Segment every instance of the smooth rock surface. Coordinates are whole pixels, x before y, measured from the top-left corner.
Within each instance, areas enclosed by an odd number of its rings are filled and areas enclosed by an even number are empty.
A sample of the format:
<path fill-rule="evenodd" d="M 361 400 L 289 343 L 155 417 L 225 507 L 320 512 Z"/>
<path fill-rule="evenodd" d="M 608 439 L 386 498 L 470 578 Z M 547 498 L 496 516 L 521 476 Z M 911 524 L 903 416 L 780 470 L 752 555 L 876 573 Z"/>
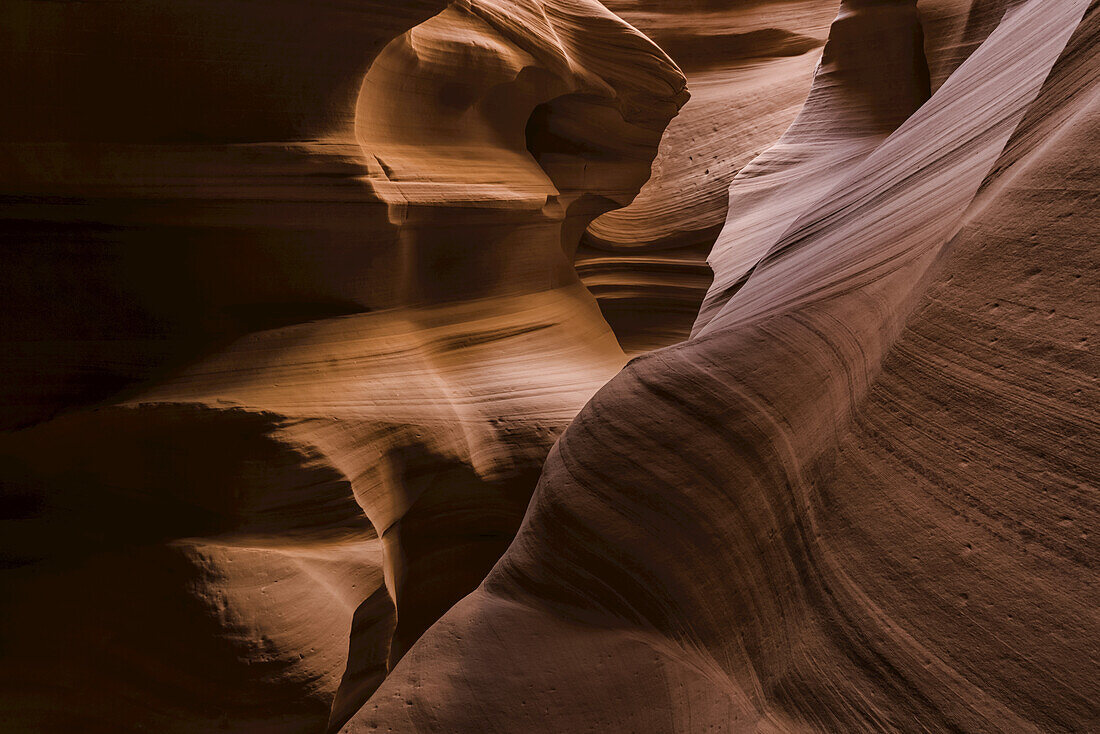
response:
<path fill-rule="evenodd" d="M 1036 731 L 1089 731 L 1097 722 L 1096 480 L 1098 471 L 1096 361 L 1089 349 L 1097 321 L 1095 235 L 1097 108 L 1097 5 L 1071 1 L 1018 3 L 920 107 L 837 177 L 833 190 L 801 199 L 792 223 L 751 253 L 751 274 L 736 292 L 711 291 L 712 314 L 702 316 L 690 341 L 635 359 L 586 406 L 552 451 L 520 534 L 485 582 L 427 633 L 344 731 Z M 912 3 L 844 3 L 837 24 L 845 35 L 866 12 L 890 12 L 913 22 Z M 823 102 L 833 120 L 861 120 L 860 107 L 840 93 Z"/>
<path fill-rule="evenodd" d="M 640 0 L 611 0 L 606 4 L 659 43 L 684 70 L 693 96 L 668 129 L 653 165 L 653 175 L 630 205 L 603 215 L 593 222 L 582 241 L 576 266 L 585 284 L 599 300 L 601 309 L 629 355 L 675 343 L 687 337 L 712 278 L 706 259 L 724 222 L 729 203 L 728 189 L 735 174 L 780 137 L 802 108 L 839 0 L 785 0 L 747 3 L 695 2 L 657 3 Z"/>
<path fill-rule="evenodd" d="M 571 264 L 581 233 L 595 216 L 629 202 L 647 178 L 664 128 L 687 99 L 683 75 L 658 47 L 595 1 L 563 1 L 228 3 L 197 1 L 151 5 L 14 3 L 3 8 L 12 37 L 1 63 L 34 102 L 3 126 L 0 175 L 5 244 L 2 419 L 0 474 L 4 484 L 1 720 L 14 731 L 308 732 L 336 729 L 353 714 L 426 628 L 481 581 L 515 535 L 549 447 L 588 398 L 622 366 L 626 358 Z"/>
<path fill-rule="evenodd" d="M 1100 595 L 1097 590 L 1100 458 L 1097 243 L 1100 226 L 1100 4 L 1095 0 L 323 0 L 52 3 L 15 0 L 0 7 L 0 63 L 19 107 L 0 122 L 0 367 L 0 731 L 23 732 L 1090 732 L 1100 727 Z"/>

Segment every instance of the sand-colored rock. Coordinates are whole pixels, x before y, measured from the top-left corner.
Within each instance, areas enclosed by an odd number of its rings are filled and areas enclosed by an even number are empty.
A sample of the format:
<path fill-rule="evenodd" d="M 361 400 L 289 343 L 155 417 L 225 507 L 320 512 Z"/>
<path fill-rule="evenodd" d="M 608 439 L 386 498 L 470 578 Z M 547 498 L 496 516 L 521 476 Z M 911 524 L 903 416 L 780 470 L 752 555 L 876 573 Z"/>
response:
<path fill-rule="evenodd" d="M 455 305 L 348 316 L 257 333 L 113 406 L 76 413 L 6 437 L 0 444 L 6 490 L 26 510 L 5 525 L 3 553 L 19 567 L 7 573 L 7 690 L 5 718 L 30 729 L 148 727 L 171 731 L 259 727 L 266 731 L 308 731 L 322 727 L 337 696 L 351 702 L 332 708 L 335 724 L 352 714 L 411 643 L 456 600 L 474 588 L 507 546 L 520 522 L 548 447 L 590 395 L 622 365 L 622 355 L 607 327 L 586 329 L 585 315 L 594 307 L 591 297 L 576 288 Z M 56 595 L 71 586 L 88 598 L 75 622 L 65 621 L 74 611 Z M 102 575 L 139 580 L 127 588 L 96 590 Z"/>
<path fill-rule="evenodd" d="M 26 37 L 7 52 L 6 69 L 29 68 L 25 85 L 60 77 L 4 134 L 0 179 L 11 262 L 4 335 L 11 378 L 4 390 L 4 425 L 24 427 L 0 437 L 0 469 L 13 510 L 4 524 L 4 689 L 0 717 L 17 731 L 324 731 L 347 721 L 424 629 L 478 584 L 509 543 L 521 520 L 550 444 L 589 398 L 626 360 L 571 264 L 580 235 L 593 217 L 630 201 L 647 177 L 664 128 L 687 98 L 682 75 L 658 47 L 595 1 L 487 0 L 449 3 L 279 3 L 263 19 L 254 4 L 190 2 L 167 7 L 13 5 L 7 12 Z M 36 312 L 41 292 L 63 291 L 68 302 Z M 55 119 L 59 107 L 102 105 L 104 116 L 80 111 Z M 56 55 L 77 48 L 81 64 L 58 65 Z M 68 592 L 88 599 L 74 606 L 60 601 Z M 155 18 L 171 30 L 142 31 Z M 97 79 L 100 98 L 85 100 Z"/>
<path fill-rule="evenodd" d="M 755 267 L 799 217 L 816 202 L 834 192 L 852 171 L 930 97 L 921 21 L 915 4 L 907 2 L 844 6 L 834 24 L 815 75 L 813 87 L 797 119 L 777 143 L 740 170 L 730 185 L 728 219 L 708 258 L 715 278 L 692 330 L 698 332 L 747 280 Z M 875 43 L 866 42 L 873 35 Z"/>
<path fill-rule="evenodd" d="M 755 164 L 744 175 L 760 176 L 761 169 L 783 162 L 784 177 L 801 180 L 800 167 L 792 164 L 803 154 L 781 148 L 760 159 L 759 152 L 774 144 L 798 115 L 804 123 L 816 113 L 803 103 L 839 0 L 786 0 L 743 3 L 701 2 L 654 3 L 641 0 L 609 0 L 608 6 L 656 40 L 686 72 L 694 97 L 670 126 L 654 165 L 653 176 L 630 206 L 607 213 L 593 223 L 584 237 L 576 266 L 628 354 L 636 354 L 686 339 L 710 282 L 711 270 L 705 263 L 727 216 L 745 217 L 739 206 L 731 206 L 726 192 L 733 178 L 752 160 Z M 932 91 L 983 41 L 1013 3 L 964 0 L 919 0 L 918 8 Z M 885 38 L 872 41 L 860 40 L 866 64 L 899 62 L 904 49 Z M 837 162 L 860 157 L 851 146 L 837 146 Z M 825 185 L 833 176 L 827 173 L 809 178 Z M 773 175 L 761 183 L 778 186 L 782 177 Z M 817 164 L 827 169 L 827 157 L 815 158 Z M 741 186 L 736 196 L 750 193 Z M 834 46 L 844 42 L 834 35 Z"/>
<path fill-rule="evenodd" d="M 33 303 L 43 293 L 65 293 L 50 309 L 4 310 L 6 385 L 0 426 L 29 425 L 65 406 L 97 400 L 206 352 L 211 344 L 276 325 L 413 304 L 510 295 L 569 285 L 577 280 L 570 258 L 588 220 L 627 201 L 644 181 L 663 128 L 686 99 L 683 77 L 659 49 L 594 1 L 565 4 L 547 16 L 537 0 L 463 3 L 276 4 L 256 21 L 254 3 L 192 1 L 167 7 L 13 2 L 4 8 L 13 37 L 1 62 L 29 89 L 41 89 L 25 112 L 6 121 L 0 149 L 9 269 L 2 286 L 14 304 Z M 482 242 L 459 258 L 451 240 Z M 396 76 L 400 94 L 386 88 Z"/>
<path fill-rule="evenodd" d="M 690 341 L 636 359 L 593 398 L 552 450 L 524 526 L 489 578 L 427 633 L 344 731 L 811 731 L 1088 731 L 1097 721 L 1095 546 L 1097 468 L 1096 361 L 1088 349 L 1098 314 L 1095 298 L 1096 160 L 1098 7 L 1070 0 L 1018 3 L 921 107 L 836 180 L 835 189 L 806 204 L 756 263 L 744 286 L 720 299 Z M 906 3 L 852 3 L 841 8 L 841 24 L 885 4 L 906 13 Z M 833 120 L 854 108 L 839 95 Z"/>
<path fill-rule="evenodd" d="M 653 175 L 630 206 L 604 214 L 588 228 L 576 264 L 585 284 L 600 301 L 601 308 L 626 351 L 631 355 L 686 339 L 710 282 L 711 272 L 705 261 L 726 218 L 730 180 L 746 164 L 781 136 L 803 105 L 839 0 L 726 3 L 690 2 L 663 3 L 617 0 L 606 4 L 656 41 L 685 70 L 693 97 L 669 127 L 653 167 Z"/>
<path fill-rule="evenodd" d="M 1 313 L 0 464 L 0 731 L 85 732 L 1089 732 L 1100 722 L 1100 597 L 1096 590 L 1100 414 L 1095 357 L 1100 109 L 1100 4 L 1095 0 L 538 0 L 66 3 L 15 1 L 0 8 L 0 61 L 23 108 L 0 122 Z"/>

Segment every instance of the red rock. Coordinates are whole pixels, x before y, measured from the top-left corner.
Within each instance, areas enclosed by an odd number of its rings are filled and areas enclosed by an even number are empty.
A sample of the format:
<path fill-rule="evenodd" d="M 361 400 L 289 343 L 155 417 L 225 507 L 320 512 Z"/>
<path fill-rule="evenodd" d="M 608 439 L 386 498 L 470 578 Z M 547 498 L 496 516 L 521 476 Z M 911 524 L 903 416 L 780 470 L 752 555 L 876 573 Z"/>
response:
<path fill-rule="evenodd" d="M 1096 362 L 1100 8 L 1087 0 L 608 1 L 538 0 L 268 4 L 187 1 L 173 4 L 9 3 L 0 58 L 23 106 L 0 122 L 5 381 L 0 456 L 5 511 L 0 529 L 0 720 L 9 731 L 809 732 L 1089 732 L 1100 721 L 1095 537 L 1100 450 Z"/>

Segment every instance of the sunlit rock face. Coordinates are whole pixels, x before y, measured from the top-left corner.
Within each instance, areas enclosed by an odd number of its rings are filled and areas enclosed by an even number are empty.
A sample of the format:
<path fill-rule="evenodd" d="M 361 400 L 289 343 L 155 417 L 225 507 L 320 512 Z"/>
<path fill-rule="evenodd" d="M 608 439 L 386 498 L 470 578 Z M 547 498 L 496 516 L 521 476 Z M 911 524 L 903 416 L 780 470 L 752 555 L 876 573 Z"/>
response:
<path fill-rule="evenodd" d="M 577 282 L 570 262 L 580 232 L 595 215 L 628 202 L 644 182 L 664 126 L 686 99 L 683 77 L 659 49 L 595 2 L 569 3 L 551 12 L 540 2 L 272 3 L 257 19 L 254 2 L 195 2 L 158 5 L 6 3 L 4 60 L 27 107 L 2 122 L 8 268 L 3 287 L 14 304 L 64 293 L 55 307 L 4 313 L 4 332 L 15 346 L 5 356 L 9 375 L 1 426 L 25 426 L 73 404 L 100 399 L 161 369 L 191 361 L 211 344 L 264 328 L 349 313 L 545 290 Z"/>
<path fill-rule="evenodd" d="M 500 0 L 483 2 L 69 4 L 17 3 L 6 6 L 5 71 L 33 101 L 3 123 L 4 313 L 5 386 L 0 471 L 5 484 L 3 721 L 22 731 L 320 731 L 337 728 L 353 714 L 426 628 L 480 582 L 516 533 L 550 445 L 589 398 L 627 359 L 571 264 L 580 236 L 592 218 L 630 202 L 647 178 L 665 126 L 687 99 L 683 75 L 657 46 L 596 2 Z"/>
<path fill-rule="evenodd" d="M 113 732 L 1086 732 L 1100 719 L 1096 583 L 1100 417 L 1095 342 L 1100 128 L 1100 6 L 1089 0 L 317 0 L 302 2 L 51 3 L 17 0 L 0 7 L 0 61 L 19 107 L 0 121 L 0 229 L 3 233 L 0 434 L 0 731 Z"/>
<path fill-rule="evenodd" d="M 900 1 L 841 3 L 805 106 L 784 136 L 731 179 L 729 213 L 710 258 L 716 277 L 689 340 L 636 358 L 590 401 L 552 449 L 520 534 L 483 584 L 446 614 L 416 645 L 344 731 L 1005 731 L 1088 731 L 1097 717 L 1095 546 L 1097 446 L 1096 275 L 1099 9 L 1086 1 L 940 4 L 931 7 Z"/>
<path fill-rule="evenodd" d="M 577 262 L 578 269 L 626 351 L 632 355 L 686 339 L 713 277 L 706 260 L 727 215 L 729 186 L 734 175 L 784 134 L 803 106 L 840 0 L 788 0 L 744 2 L 609 0 L 605 4 L 655 40 L 678 64 L 688 77 L 692 98 L 667 130 L 650 179 L 630 206 L 607 213 L 595 221 L 584 235 Z M 868 45 L 869 53 L 884 46 Z"/>

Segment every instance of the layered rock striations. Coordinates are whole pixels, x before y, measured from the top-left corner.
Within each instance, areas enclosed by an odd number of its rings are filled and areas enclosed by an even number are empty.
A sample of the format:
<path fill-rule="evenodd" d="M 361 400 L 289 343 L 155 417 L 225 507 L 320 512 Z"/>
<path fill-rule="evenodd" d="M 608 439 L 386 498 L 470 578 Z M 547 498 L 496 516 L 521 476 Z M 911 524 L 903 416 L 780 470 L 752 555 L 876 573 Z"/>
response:
<path fill-rule="evenodd" d="M 14 3 L 5 8 L 13 38 L 3 63 L 33 99 L 24 114 L 4 123 L 2 176 L 6 269 L 4 426 L 15 427 L 0 439 L 5 494 L 2 719 L 16 731 L 324 731 L 346 722 L 428 625 L 479 583 L 516 533 L 549 446 L 593 392 L 621 367 L 626 357 L 570 264 L 581 233 L 593 217 L 629 202 L 646 178 L 664 128 L 687 98 L 681 73 L 662 51 L 596 2 L 495 1 L 442 3 L 236 3 L 152 5 Z"/>
<path fill-rule="evenodd" d="M 741 169 L 730 183 L 728 217 L 708 260 L 715 279 L 701 307 L 692 332 L 698 333 L 747 280 L 754 267 L 810 206 L 830 193 L 929 98 L 930 91 L 922 28 L 916 4 L 908 2 L 844 6 L 833 25 L 815 74 L 814 85 L 797 118 L 777 142 Z"/>
<path fill-rule="evenodd" d="M 758 226 L 743 243 L 725 229 L 714 254 L 716 265 L 745 260 L 747 276 L 736 290 L 717 281 L 691 340 L 632 360 L 582 411 L 551 452 L 520 534 L 488 578 L 425 635 L 344 731 L 892 731 L 1088 731 L 1097 721 L 1095 543 L 1097 470 L 1095 357 L 1089 352 L 1098 310 L 1089 288 L 1095 278 L 1097 90 L 1098 6 L 1070 1 L 1014 3 L 946 78 L 936 81 L 937 45 L 918 46 L 920 14 L 907 2 L 845 2 L 840 13 L 806 115 L 831 120 L 840 147 L 858 148 L 841 124 L 871 135 L 825 191 L 802 190 L 794 204 L 775 189 L 773 207 L 791 222 L 767 238 Z M 857 46 L 832 41 L 878 30 L 877 13 L 905 43 L 896 63 L 867 66 Z M 771 167 L 784 149 L 805 139 L 827 157 L 835 151 L 802 118 L 760 163 Z M 751 176 L 732 186 L 731 201 L 770 197 Z"/>
<path fill-rule="evenodd" d="M 1093 0 L 762 0 L 756 1 L 496 0 L 267 3 L 190 1 L 171 4 L 9 2 L 0 57 L 26 107 L 0 122 L 4 388 L 1 438 L 0 731 L 807 732 L 1084 732 L 1100 721 L 1096 578 L 1100 417 L 1095 340 L 1100 122 L 1100 6 Z"/>
<path fill-rule="evenodd" d="M 653 175 L 630 206 L 604 214 L 587 229 L 578 256 L 577 268 L 625 349 L 631 355 L 686 339 L 711 280 L 711 271 L 705 262 L 726 217 L 730 180 L 746 164 L 781 136 L 803 105 L 832 20 L 839 4 L 838 0 L 755 2 L 693 2 L 659 3 L 634 0 L 616 0 L 605 3 L 656 41 L 685 70 L 693 97 L 671 124 L 653 166 Z"/>

